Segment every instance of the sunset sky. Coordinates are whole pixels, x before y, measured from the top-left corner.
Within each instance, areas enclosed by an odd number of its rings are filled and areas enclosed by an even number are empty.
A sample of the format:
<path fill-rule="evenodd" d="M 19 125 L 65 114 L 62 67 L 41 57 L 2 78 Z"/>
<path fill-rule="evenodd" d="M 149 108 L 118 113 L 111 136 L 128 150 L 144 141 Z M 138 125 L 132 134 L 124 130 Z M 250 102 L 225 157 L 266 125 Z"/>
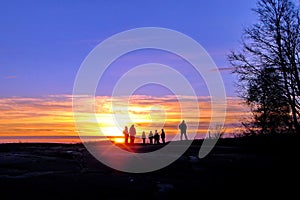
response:
<path fill-rule="evenodd" d="M 115 34 L 130 29 L 142 27 L 161 27 L 175 30 L 187 35 L 199 43 L 208 53 L 216 64 L 223 79 L 227 97 L 227 114 L 225 128 L 228 133 L 235 132 L 241 119 L 247 115 L 247 110 L 236 95 L 234 86 L 235 78 L 231 73 L 230 68 L 226 58 L 230 51 L 238 48 L 243 28 L 253 23 L 256 19 L 251 9 L 255 7 L 255 1 L 228 0 L 194 1 L 67 1 L 13 1 L 1 1 L 0 6 L 0 113 L 0 142 L 8 141 L 13 138 L 17 141 L 25 141 L 24 137 L 45 137 L 43 141 L 54 141 L 56 137 L 77 136 L 72 110 L 72 94 L 75 77 L 82 63 L 88 54 L 102 41 Z M 185 60 L 166 52 L 148 49 L 130 53 L 117 59 L 105 73 L 96 92 L 96 113 L 98 122 L 91 122 L 87 125 L 92 136 L 98 136 L 93 131 L 93 127 L 99 125 L 108 135 L 117 136 L 122 134 L 120 128 L 133 122 L 137 124 L 138 136 L 144 129 L 146 132 L 164 127 L 170 140 L 178 131 L 177 126 L 180 121 L 180 108 L 172 91 L 155 85 L 149 85 L 139 88 L 130 99 L 129 106 L 125 106 L 120 102 L 127 101 L 128 97 L 121 96 L 113 99 L 119 105 L 111 110 L 111 97 L 114 86 L 123 74 L 127 72 L 135 66 L 147 63 L 161 63 L 172 67 L 190 80 L 198 97 L 200 112 L 200 119 L 186 119 L 190 121 L 200 121 L 200 127 L 189 130 L 200 133 L 206 133 L 210 115 L 210 95 L 201 76 L 197 75 Z M 157 72 L 148 71 L 147 76 L 157 76 Z M 182 93 L 185 99 L 185 104 L 189 105 L 189 97 Z M 194 111 L 185 109 L 186 114 Z M 145 74 L 141 74 L 138 78 L 142 79 Z M 211 76 L 218 72 L 211 71 Z M 118 118 L 116 123 L 113 116 Z"/>

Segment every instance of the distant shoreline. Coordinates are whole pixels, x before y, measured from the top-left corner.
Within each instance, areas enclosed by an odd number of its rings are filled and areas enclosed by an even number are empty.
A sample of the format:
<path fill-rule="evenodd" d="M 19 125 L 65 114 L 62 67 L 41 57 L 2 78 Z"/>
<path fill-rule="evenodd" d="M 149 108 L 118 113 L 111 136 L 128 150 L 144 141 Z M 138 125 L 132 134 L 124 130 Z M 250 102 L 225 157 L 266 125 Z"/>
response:
<path fill-rule="evenodd" d="M 110 138 L 112 142 L 112 140 L 117 138 L 118 139 L 122 139 L 125 137 L 121 136 L 77 136 L 73 135 L 75 136 L 0 136 L 0 144 L 13 143 L 64 143 L 71 144 L 82 143 L 82 139 L 84 139 L 86 143 L 87 142 L 92 141 L 90 142 L 97 141 L 108 141 Z M 202 135 L 197 137 L 193 140 L 202 140 L 206 137 L 206 133 Z M 235 138 L 233 134 L 227 134 L 222 136 L 222 138 Z M 141 135 L 136 137 L 137 142 L 135 143 L 142 143 Z M 173 141 L 168 139 L 167 139 L 167 141 Z M 147 138 L 147 143 L 149 143 L 148 139 Z M 173 140 L 176 141 L 178 140 Z"/>
<path fill-rule="evenodd" d="M 38 145 L 45 144 L 61 144 L 70 145 L 74 144 L 95 143 L 102 143 L 110 142 L 117 145 L 121 146 L 126 144 L 119 142 L 115 142 L 106 138 L 124 138 L 121 136 L 86 136 L 86 139 L 90 139 L 83 142 L 79 137 L 73 136 L 41 136 L 43 137 L 37 136 L 20 136 L 22 137 L 16 136 L 0 136 L 0 145 L 5 144 L 40 144 Z M 280 142 L 282 139 L 283 141 L 288 140 L 294 141 L 299 139 L 300 135 L 296 134 L 291 135 L 289 134 L 281 134 L 277 135 L 261 135 L 251 136 L 229 137 L 220 137 L 217 142 L 226 142 L 233 141 L 231 142 L 259 141 L 263 141 L 268 140 Z M 143 144 L 141 138 L 136 138 L 139 140 L 133 144 L 127 144 L 127 146 L 137 145 L 146 146 L 154 146 L 158 144 L 150 144 L 147 140 L 147 144 Z M 197 138 L 193 140 L 192 144 L 197 144 L 200 142 L 202 143 L 205 138 Z M 180 140 L 167 140 L 166 143 L 167 144 L 171 142 L 176 142 L 180 143 Z M 71 141 L 61 141 L 56 138 L 58 138 L 63 140 L 66 139 Z M 25 139 L 28 139 L 28 141 L 21 141 Z M 8 142 L 4 142 L 3 140 L 8 140 Z M 162 145 L 162 143 L 159 144 Z"/>

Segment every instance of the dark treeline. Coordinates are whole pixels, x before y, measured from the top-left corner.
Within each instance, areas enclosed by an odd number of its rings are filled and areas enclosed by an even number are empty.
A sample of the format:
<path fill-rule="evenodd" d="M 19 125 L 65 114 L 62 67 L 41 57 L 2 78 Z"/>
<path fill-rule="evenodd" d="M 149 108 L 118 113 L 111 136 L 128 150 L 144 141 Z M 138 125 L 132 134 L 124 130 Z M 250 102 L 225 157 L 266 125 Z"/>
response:
<path fill-rule="evenodd" d="M 234 68 L 233 73 L 237 75 L 238 79 L 238 88 L 239 96 L 243 98 L 247 104 L 251 109 L 253 116 L 251 120 L 243 122 L 243 124 L 246 129 L 245 134 L 293 133 L 300 133 L 300 126 L 299 122 L 300 116 L 300 80 L 299 76 L 300 64 L 300 24 L 299 9 L 291 0 L 258 0 L 256 9 L 253 9 L 258 18 L 257 22 L 244 30 L 242 37 L 242 46 L 240 50 L 232 51 L 228 57 L 229 61 Z"/>

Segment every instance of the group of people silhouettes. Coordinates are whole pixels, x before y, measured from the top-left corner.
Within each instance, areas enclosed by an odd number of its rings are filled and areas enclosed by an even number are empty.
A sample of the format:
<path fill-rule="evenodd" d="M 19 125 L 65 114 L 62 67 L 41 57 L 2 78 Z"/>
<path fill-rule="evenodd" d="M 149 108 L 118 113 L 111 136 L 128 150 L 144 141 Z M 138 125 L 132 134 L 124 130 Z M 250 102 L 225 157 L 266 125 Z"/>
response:
<path fill-rule="evenodd" d="M 135 125 L 131 125 L 130 129 L 128 131 L 128 127 L 126 125 L 123 131 L 124 136 L 125 140 L 125 144 L 129 144 L 127 143 L 133 144 L 135 139 L 136 134 L 136 130 L 134 126 Z"/>
<path fill-rule="evenodd" d="M 165 129 L 161 129 L 160 134 L 156 129 L 154 133 L 151 130 L 148 135 L 149 144 L 161 144 L 159 143 L 165 144 L 166 142 L 166 134 L 164 130 Z M 127 126 L 126 125 L 123 131 L 123 132 L 125 140 L 125 144 L 133 144 L 136 136 L 136 130 L 134 126 L 135 125 L 131 125 L 129 129 L 129 131 Z M 181 120 L 183 121 L 179 124 L 180 134 L 181 132 L 180 139 L 183 140 L 183 136 L 185 140 L 188 140 L 186 130 L 187 130 L 187 126 L 184 120 Z M 143 131 L 141 136 L 143 145 L 144 144 L 146 144 L 146 141 L 147 137 L 145 131 Z M 161 139 L 161 143 L 160 141 Z"/>
<path fill-rule="evenodd" d="M 163 144 L 165 144 L 165 137 L 166 137 L 164 129 L 161 129 L 160 135 L 156 129 L 153 135 L 153 133 L 151 130 L 148 135 L 149 143 L 150 144 L 160 144 L 160 139 L 161 139 Z M 146 144 L 146 136 L 145 131 L 144 133 L 143 131 L 142 138 L 144 138 L 143 140 L 143 144 Z"/>

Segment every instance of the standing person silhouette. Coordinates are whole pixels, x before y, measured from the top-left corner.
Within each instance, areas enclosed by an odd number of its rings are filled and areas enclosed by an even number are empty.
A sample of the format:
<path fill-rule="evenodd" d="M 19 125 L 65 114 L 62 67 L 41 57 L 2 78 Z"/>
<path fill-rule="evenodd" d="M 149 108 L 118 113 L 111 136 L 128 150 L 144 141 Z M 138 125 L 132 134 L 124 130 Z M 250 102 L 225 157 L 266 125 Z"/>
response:
<path fill-rule="evenodd" d="M 154 137 L 154 144 L 159 144 L 160 142 L 159 143 L 160 137 L 157 130 L 155 130 Z"/>
<path fill-rule="evenodd" d="M 125 142 L 125 144 L 128 144 L 129 135 L 128 128 L 126 125 L 123 131 Z"/>
<path fill-rule="evenodd" d="M 149 140 L 149 143 L 152 144 L 153 144 L 153 135 L 152 131 L 150 131 L 148 136 Z"/>
<path fill-rule="evenodd" d="M 142 138 L 143 144 L 146 144 L 146 135 L 144 130 L 142 133 Z"/>
<path fill-rule="evenodd" d="M 187 128 L 187 126 L 185 122 L 185 120 L 181 120 L 183 121 L 179 124 L 179 128 L 181 132 L 180 139 L 182 140 L 183 135 L 184 136 L 186 141 L 187 140 L 188 140 L 186 132 Z"/>
<path fill-rule="evenodd" d="M 130 139 L 130 143 L 133 144 L 135 139 L 136 131 L 135 127 L 133 126 L 135 125 L 131 125 L 130 130 L 129 128 Z"/>
<path fill-rule="evenodd" d="M 165 144 L 165 134 L 164 129 L 161 129 L 161 133 L 160 136 L 162 140 L 162 143 Z"/>

